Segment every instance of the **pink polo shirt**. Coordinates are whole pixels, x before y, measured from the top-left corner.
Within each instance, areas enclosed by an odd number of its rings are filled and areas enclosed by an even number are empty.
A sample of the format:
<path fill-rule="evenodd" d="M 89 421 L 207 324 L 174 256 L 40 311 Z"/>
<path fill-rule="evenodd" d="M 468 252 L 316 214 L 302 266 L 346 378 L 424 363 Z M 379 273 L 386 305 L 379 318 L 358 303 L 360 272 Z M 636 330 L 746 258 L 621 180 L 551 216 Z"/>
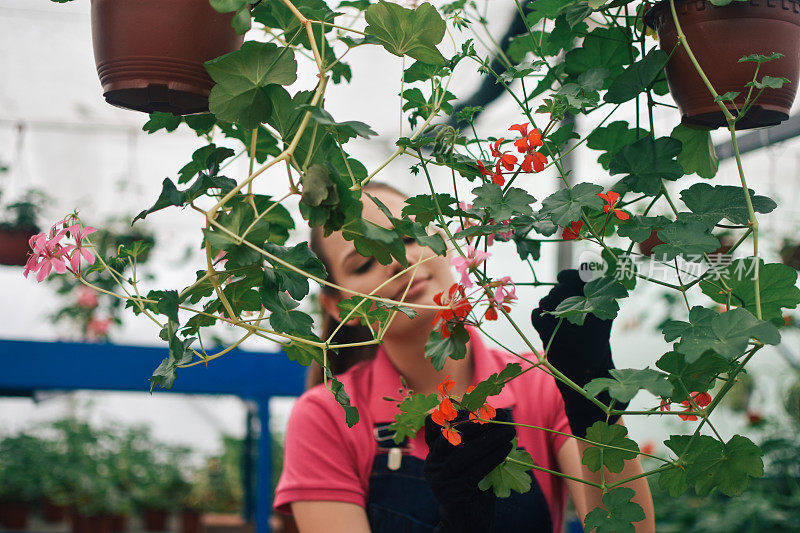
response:
<path fill-rule="evenodd" d="M 398 410 L 395 403 L 383 400 L 383 396 L 398 397 L 401 377 L 381 347 L 375 359 L 358 364 L 341 375 L 340 379 L 360 414 L 360 421 L 352 428 L 347 427 L 344 413 L 329 391 L 320 384 L 304 393 L 294 406 L 287 425 L 283 471 L 275 493 L 274 506 L 278 511 L 290 513 L 290 503 L 295 501 L 320 500 L 347 502 L 367 507 L 370 474 L 376 454 L 380 453 L 373 431 L 375 423 L 392 421 Z M 562 398 L 551 375 L 537 368 L 509 382 L 498 396 L 489 397 L 488 401 L 494 408 L 513 408 L 514 421 L 570 434 Z M 557 452 L 568 437 L 536 429 L 517 427 L 518 444 L 531 454 L 536 465 L 558 471 Z M 477 333 L 471 331 L 471 345 L 475 384 L 500 371 L 510 362 L 521 362 L 524 369 L 528 364 L 508 352 L 487 347 Z M 555 532 L 561 532 L 566 498 L 566 486 L 562 478 L 534 469 L 534 475 L 547 501 Z M 428 451 L 422 428 L 404 451 L 423 460 Z"/>

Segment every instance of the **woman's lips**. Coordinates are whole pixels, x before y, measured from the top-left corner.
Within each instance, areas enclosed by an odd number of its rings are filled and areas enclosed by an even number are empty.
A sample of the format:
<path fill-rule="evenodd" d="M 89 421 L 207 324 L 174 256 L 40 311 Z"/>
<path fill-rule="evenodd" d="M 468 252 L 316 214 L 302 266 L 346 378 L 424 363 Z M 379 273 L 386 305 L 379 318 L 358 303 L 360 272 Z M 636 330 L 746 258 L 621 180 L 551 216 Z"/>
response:
<path fill-rule="evenodd" d="M 413 300 L 420 296 L 426 292 L 430 283 L 430 277 L 427 277 L 419 279 L 415 279 L 408 290 L 403 299 L 403 296 L 406 288 L 405 284 L 401 289 L 394 297 L 395 301 L 407 300 Z"/>

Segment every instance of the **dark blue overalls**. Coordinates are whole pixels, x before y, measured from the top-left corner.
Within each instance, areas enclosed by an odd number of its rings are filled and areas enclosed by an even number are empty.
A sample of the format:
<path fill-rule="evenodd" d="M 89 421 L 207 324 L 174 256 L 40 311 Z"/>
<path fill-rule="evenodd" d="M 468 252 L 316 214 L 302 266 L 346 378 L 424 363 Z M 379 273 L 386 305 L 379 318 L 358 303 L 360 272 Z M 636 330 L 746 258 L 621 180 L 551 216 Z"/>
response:
<path fill-rule="evenodd" d="M 372 533 L 432 533 L 438 521 L 438 504 L 423 475 L 424 460 L 404 453 L 399 469 L 391 470 L 388 466 L 388 448 L 395 446 L 388 428 L 389 423 L 375 424 L 375 437 L 378 443 L 378 452 L 375 458 L 369 481 L 369 493 L 367 513 Z M 523 494 L 513 492 L 509 498 L 497 498 L 495 508 L 494 531 L 504 533 L 528 532 L 533 533 L 551 533 L 553 527 L 546 498 L 529 470 L 532 481 L 531 490 Z M 406 441 L 401 447 L 408 446 Z"/>

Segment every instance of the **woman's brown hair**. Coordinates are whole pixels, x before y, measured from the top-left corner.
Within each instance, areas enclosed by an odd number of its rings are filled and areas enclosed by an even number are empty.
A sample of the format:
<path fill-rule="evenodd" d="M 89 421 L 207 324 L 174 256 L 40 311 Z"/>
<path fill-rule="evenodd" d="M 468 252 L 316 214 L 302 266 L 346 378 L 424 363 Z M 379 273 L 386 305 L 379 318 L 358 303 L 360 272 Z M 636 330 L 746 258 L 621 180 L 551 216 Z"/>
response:
<path fill-rule="evenodd" d="M 335 375 L 343 372 L 360 362 L 373 359 L 377 353 L 378 344 L 367 345 L 340 349 L 337 353 L 327 359 L 331 372 Z M 369 328 L 362 325 L 353 326 L 342 325 L 332 340 L 332 344 L 348 344 L 368 341 L 374 338 Z M 309 247 L 323 263 L 328 273 L 328 280 L 335 283 L 330 273 L 330 263 L 323 250 L 322 243 L 324 237 L 320 227 L 313 227 L 310 232 Z M 323 382 L 323 368 L 315 361 L 309 368 L 306 379 L 306 387 L 310 388 Z M 323 310 L 321 338 L 327 339 L 339 325 L 339 321 Z M 408 196 L 397 189 L 387 184 L 371 182 L 364 187 L 365 191 L 375 191 L 379 190 L 390 191 L 405 198 Z M 322 292 L 335 297 L 339 290 L 324 284 Z"/>

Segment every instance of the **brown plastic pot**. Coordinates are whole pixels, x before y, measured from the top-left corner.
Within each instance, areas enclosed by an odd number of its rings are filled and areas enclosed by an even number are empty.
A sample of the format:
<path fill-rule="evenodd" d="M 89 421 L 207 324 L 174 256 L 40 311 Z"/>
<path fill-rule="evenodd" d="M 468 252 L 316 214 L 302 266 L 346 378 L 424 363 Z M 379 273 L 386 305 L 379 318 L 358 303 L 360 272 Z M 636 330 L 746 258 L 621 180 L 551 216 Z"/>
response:
<path fill-rule="evenodd" d="M 22 502 L 11 502 L 5 501 L 0 503 L 0 522 L 6 529 L 13 530 L 23 530 L 27 529 L 28 520 L 30 512 L 30 504 Z"/>
<path fill-rule="evenodd" d="M 201 513 L 192 509 L 183 509 L 180 516 L 181 533 L 201 533 L 204 531 L 201 520 Z"/>
<path fill-rule="evenodd" d="M 31 231 L 18 229 L 12 230 L 0 229 L 0 264 L 15 266 L 25 266 L 28 254 L 31 250 L 29 244 L 29 239 L 36 233 Z"/>
<path fill-rule="evenodd" d="M 736 122 L 736 130 L 775 125 L 787 119 L 797 90 L 800 73 L 800 0 L 750 0 L 746 2 L 735 1 L 725 6 L 715 6 L 706 0 L 676 0 L 675 5 L 681 27 L 696 58 L 718 94 L 722 95 L 728 92 L 740 92 L 734 103 L 741 110 L 747 93 L 746 83 L 752 81 L 756 64 L 751 62 L 738 63 L 739 58 L 752 54 L 770 55 L 774 52 L 782 53 L 784 57 L 762 64 L 758 76 L 784 77 L 791 80 L 780 89 L 766 89 L 743 118 Z M 691 62 L 685 49 L 681 46 L 677 48 L 665 69 L 670 91 L 682 114 L 682 124 L 712 129 L 728 125 L 725 117 Z M 645 22 L 658 32 L 661 49 L 670 54 L 679 40 L 668 2 L 662 0 L 645 12 Z M 728 109 L 735 115 L 736 109 L 728 102 Z"/>
<path fill-rule="evenodd" d="M 91 0 L 91 13 L 93 44 L 96 65 L 106 101 L 115 106 L 149 113 L 157 111 L 183 115 L 208 111 L 208 96 L 213 84 L 204 67 L 204 62 L 239 49 L 243 41 L 243 35 L 237 35 L 231 26 L 232 13 L 220 14 L 211 7 L 208 0 Z"/>
<path fill-rule="evenodd" d="M 41 514 L 44 521 L 48 523 L 60 523 L 66 519 L 68 510 L 67 506 L 55 504 L 50 499 L 46 499 L 42 501 L 41 510 Z"/>
<path fill-rule="evenodd" d="M 128 517 L 123 515 L 111 515 L 111 520 L 110 527 L 111 533 L 120 533 L 124 532 L 127 528 Z"/>
<path fill-rule="evenodd" d="M 162 509 L 154 509 L 146 508 L 142 510 L 142 517 L 145 531 L 153 532 L 166 531 L 167 527 L 166 528 L 168 512 Z"/>

